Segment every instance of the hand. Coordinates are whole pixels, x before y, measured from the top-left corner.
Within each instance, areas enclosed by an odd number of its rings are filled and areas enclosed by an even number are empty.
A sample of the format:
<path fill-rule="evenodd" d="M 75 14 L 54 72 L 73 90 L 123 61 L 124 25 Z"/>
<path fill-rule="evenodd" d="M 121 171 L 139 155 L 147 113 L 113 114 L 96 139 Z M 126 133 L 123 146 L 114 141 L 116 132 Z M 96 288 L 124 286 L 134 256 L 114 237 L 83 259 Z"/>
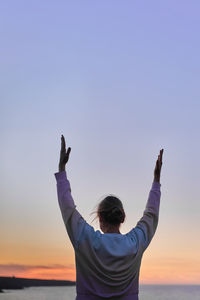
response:
<path fill-rule="evenodd" d="M 63 171 L 65 170 L 65 166 L 69 159 L 69 155 L 71 151 L 71 150 L 70 146 L 67 150 L 67 151 L 66 153 L 66 148 L 65 139 L 63 135 L 61 137 L 61 146 L 60 155 L 59 168 L 59 172 Z"/>
<path fill-rule="evenodd" d="M 160 176 L 162 164 L 162 157 L 164 149 L 162 149 L 161 151 L 160 149 L 160 154 L 158 156 L 158 160 L 157 158 L 156 165 L 154 171 L 154 181 L 156 182 L 160 182 Z"/>

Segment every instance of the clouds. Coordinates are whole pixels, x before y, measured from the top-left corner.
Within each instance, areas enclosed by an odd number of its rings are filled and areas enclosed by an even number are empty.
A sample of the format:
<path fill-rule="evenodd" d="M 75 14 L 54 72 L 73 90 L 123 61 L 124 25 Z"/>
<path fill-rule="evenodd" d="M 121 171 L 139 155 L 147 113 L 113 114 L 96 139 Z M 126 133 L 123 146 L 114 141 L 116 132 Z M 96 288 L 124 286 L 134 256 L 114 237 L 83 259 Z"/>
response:
<path fill-rule="evenodd" d="M 28 265 L 9 263 L 11 264 L 0 264 L 0 276 L 11 276 L 29 278 L 51 279 L 56 279 L 75 280 L 75 269 L 74 264 L 62 265 L 58 264 L 46 265 Z"/>

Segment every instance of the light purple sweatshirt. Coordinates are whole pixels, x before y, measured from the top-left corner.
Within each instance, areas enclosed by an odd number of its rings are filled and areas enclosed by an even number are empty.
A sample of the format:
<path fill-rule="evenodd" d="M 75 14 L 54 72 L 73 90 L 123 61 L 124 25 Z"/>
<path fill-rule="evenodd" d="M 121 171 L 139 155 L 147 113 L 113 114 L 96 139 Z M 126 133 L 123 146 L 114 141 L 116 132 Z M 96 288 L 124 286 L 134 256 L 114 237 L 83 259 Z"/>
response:
<path fill-rule="evenodd" d="M 139 286 L 139 274 L 142 256 L 145 250 L 148 246 L 157 228 L 159 211 L 160 198 L 161 194 L 160 189 L 161 184 L 157 182 L 153 182 L 143 216 L 139 221 L 135 227 L 125 234 L 113 233 L 106 233 L 102 234 L 99 230 L 95 231 L 93 227 L 86 222 L 77 209 L 71 194 L 70 184 L 67 178 L 66 171 L 55 173 L 57 184 L 57 190 L 58 200 L 65 226 L 75 252 L 76 272 L 76 291 L 77 293 L 76 300 L 95 300 L 99 299 L 132 300 L 138 300 Z"/>

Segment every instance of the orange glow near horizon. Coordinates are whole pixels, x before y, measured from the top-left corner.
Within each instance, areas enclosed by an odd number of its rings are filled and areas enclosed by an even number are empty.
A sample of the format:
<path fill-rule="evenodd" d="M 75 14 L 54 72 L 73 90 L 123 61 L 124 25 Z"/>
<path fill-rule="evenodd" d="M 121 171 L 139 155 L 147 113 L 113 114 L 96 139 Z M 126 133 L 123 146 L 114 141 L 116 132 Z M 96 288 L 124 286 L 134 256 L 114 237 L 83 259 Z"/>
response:
<path fill-rule="evenodd" d="M 67 267 L 59 265 L 49 266 L 32 266 L 9 264 L 11 265 L 0 265 L 0 276 L 10 277 L 11 276 L 26 278 L 45 279 L 67 280 L 74 281 L 76 280 L 76 273 L 75 268 L 71 267 Z"/>
<path fill-rule="evenodd" d="M 63 235 L 53 242 L 55 243 L 45 241 L 38 243 L 35 240 L 28 244 L 24 242 L 12 240 L 12 243 L 7 240 L 9 236 L 5 236 L 4 243 L 1 247 L 0 268 L 0 276 L 11 276 L 27 278 L 50 279 L 75 281 L 76 279 L 75 257 L 73 247 L 68 239 L 65 244 L 62 240 L 66 239 L 66 234 L 63 229 Z M 196 243 L 191 256 L 191 250 L 188 246 L 184 244 L 184 239 L 180 233 L 179 238 L 179 242 L 177 245 L 172 237 L 169 244 L 177 246 L 173 248 L 168 247 L 169 239 L 166 238 L 167 234 L 163 233 L 159 237 L 155 236 L 154 240 L 149 249 L 145 252 L 142 260 L 140 276 L 140 284 L 200 284 L 200 279 L 199 275 L 200 269 L 200 258 L 198 254 L 198 240 Z M 190 235 L 190 239 L 195 241 L 194 237 Z"/>
<path fill-rule="evenodd" d="M 75 257 L 73 248 L 69 241 L 64 245 L 58 242 L 53 244 L 55 246 L 35 245 L 30 245 L 25 247 L 24 243 L 16 245 L 6 244 L 2 245 L 1 249 L 0 266 L 0 276 L 11 276 L 27 278 L 50 279 L 76 281 Z M 155 238 L 150 249 L 145 252 L 142 260 L 140 276 L 140 284 L 200 284 L 199 269 L 200 271 L 200 259 L 198 255 L 197 250 L 193 249 L 193 256 L 191 256 L 191 252 L 185 247 L 182 252 L 177 248 L 175 252 L 169 249 L 166 253 L 165 239 L 164 241 L 161 236 L 161 241 Z M 181 240 L 179 240 L 179 245 L 181 246 Z"/>
<path fill-rule="evenodd" d="M 190 268 L 187 264 L 185 267 L 177 264 L 171 265 L 153 265 L 147 264 L 141 268 L 140 281 L 141 284 L 200 284 L 198 268 L 191 265 Z M 0 276 L 11 276 L 27 278 L 48 279 L 65 280 L 76 281 L 76 273 L 75 266 L 71 265 L 66 266 L 62 265 L 54 265 L 44 266 L 28 265 L 6 264 L 0 264 Z"/>

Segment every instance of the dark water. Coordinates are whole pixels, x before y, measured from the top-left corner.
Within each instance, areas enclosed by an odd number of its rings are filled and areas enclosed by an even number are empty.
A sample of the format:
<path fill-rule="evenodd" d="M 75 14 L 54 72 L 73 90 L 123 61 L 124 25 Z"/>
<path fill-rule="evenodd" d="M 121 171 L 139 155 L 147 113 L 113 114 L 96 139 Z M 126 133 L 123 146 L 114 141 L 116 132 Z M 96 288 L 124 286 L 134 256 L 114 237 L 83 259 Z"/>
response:
<path fill-rule="evenodd" d="M 139 299 L 142 300 L 200 300 L 200 285 L 173 285 L 175 286 L 169 285 L 140 285 L 140 295 Z M 23 290 L 3 290 L 6 292 L 0 295 L 0 300 L 74 300 L 76 293 L 75 286 L 72 287 L 33 287 L 27 288 Z"/>

